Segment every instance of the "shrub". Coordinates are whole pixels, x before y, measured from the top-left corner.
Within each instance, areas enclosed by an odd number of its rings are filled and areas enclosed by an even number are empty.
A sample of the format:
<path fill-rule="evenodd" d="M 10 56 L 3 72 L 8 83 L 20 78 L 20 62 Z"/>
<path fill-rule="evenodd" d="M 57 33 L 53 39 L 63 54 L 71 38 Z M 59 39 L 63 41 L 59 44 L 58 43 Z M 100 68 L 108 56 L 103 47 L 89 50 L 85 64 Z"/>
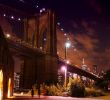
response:
<path fill-rule="evenodd" d="M 87 96 L 91 96 L 95 97 L 100 96 L 104 96 L 105 94 L 99 89 L 93 87 L 89 88 L 86 87 L 85 90 L 85 95 Z"/>
<path fill-rule="evenodd" d="M 60 86 L 62 85 L 56 84 L 58 85 L 48 85 L 50 86 L 45 85 L 45 88 L 44 88 L 46 92 L 46 95 L 55 96 L 62 96 L 63 95 L 64 87 Z"/>
<path fill-rule="evenodd" d="M 84 97 L 85 95 L 85 86 L 83 84 L 79 83 L 72 83 L 70 87 L 70 95 L 73 97 Z"/>

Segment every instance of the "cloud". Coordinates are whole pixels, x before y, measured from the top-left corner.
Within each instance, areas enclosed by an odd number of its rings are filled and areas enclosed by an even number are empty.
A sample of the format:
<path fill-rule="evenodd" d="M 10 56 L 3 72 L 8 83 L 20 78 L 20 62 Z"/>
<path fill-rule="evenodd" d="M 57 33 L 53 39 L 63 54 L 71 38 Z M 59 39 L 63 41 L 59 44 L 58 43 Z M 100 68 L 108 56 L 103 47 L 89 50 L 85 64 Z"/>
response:
<path fill-rule="evenodd" d="M 59 53 L 58 55 L 62 58 L 64 59 L 65 51 L 65 46 L 64 48 L 65 44 L 64 46 L 66 39 L 67 38 L 69 38 L 69 41 L 71 41 L 71 47 L 67 49 L 67 59 L 69 59 L 72 64 L 77 65 L 80 67 L 81 67 L 82 63 L 82 59 L 85 58 L 86 62 L 86 64 L 90 67 L 92 67 L 93 63 L 94 65 L 93 61 L 93 57 L 97 55 L 97 53 L 95 51 L 96 47 L 97 49 L 98 40 L 96 39 L 94 39 L 88 35 L 82 34 L 72 35 L 74 34 L 70 33 L 65 37 L 64 32 L 63 32 L 59 30 L 57 30 L 57 38 L 58 36 L 57 41 L 57 45 L 58 43 L 57 48 Z"/>
<path fill-rule="evenodd" d="M 68 35 L 66 36 L 65 37 L 64 32 L 59 29 L 57 29 L 57 45 L 58 43 L 57 47 L 58 55 L 62 58 L 64 59 L 65 52 L 65 48 L 64 45 L 67 37 L 68 38 L 69 38 L 69 41 L 71 41 L 71 47 L 67 49 L 67 59 L 70 60 L 71 63 L 78 66 L 79 67 L 83 66 L 82 65 L 82 61 L 84 57 L 85 61 L 85 65 L 86 63 L 91 70 L 94 64 L 98 64 L 99 65 L 95 60 L 97 60 L 94 58 L 98 57 L 99 53 L 97 51 L 99 43 L 100 43 L 98 37 L 97 39 L 94 35 L 94 38 L 92 33 L 92 35 L 89 34 L 91 31 L 85 31 L 86 30 L 89 28 L 87 27 L 91 27 L 92 31 L 93 30 L 95 36 L 95 29 L 87 23 L 85 21 L 82 26 L 83 28 L 84 26 L 84 31 L 87 32 L 85 33 L 79 33 L 74 35 L 72 32 L 68 33 Z"/>
<path fill-rule="evenodd" d="M 57 29 L 58 39 L 58 43 L 57 48 L 59 53 L 58 55 L 63 58 L 64 58 L 64 44 L 67 36 L 71 42 L 72 46 L 73 47 L 68 48 L 67 53 L 67 59 L 69 59 L 71 63 L 80 67 L 82 66 L 82 61 L 83 57 L 85 59 L 85 63 L 91 70 L 93 69 L 93 65 L 97 65 L 98 70 L 100 73 L 103 69 L 104 70 L 110 69 L 110 54 L 110 48 L 109 43 L 110 42 L 106 43 L 108 41 L 109 35 L 104 36 L 106 35 L 105 34 L 109 32 L 108 29 L 103 28 L 105 29 L 99 29 L 101 28 L 100 26 L 104 24 L 99 24 L 98 22 L 90 20 L 88 21 L 87 19 L 87 21 L 83 19 L 79 21 L 71 21 L 71 22 L 73 29 L 71 33 L 70 31 L 66 37 L 64 36 L 64 32 L 59 29 L 58 31 Z M 101 34 L 98 34 L 104 31 L 105 33 L 103 37 Z M 106 36 L 106 41 L 105 39 Z M 103 45 L 104 44 L 106 45 Z"/>

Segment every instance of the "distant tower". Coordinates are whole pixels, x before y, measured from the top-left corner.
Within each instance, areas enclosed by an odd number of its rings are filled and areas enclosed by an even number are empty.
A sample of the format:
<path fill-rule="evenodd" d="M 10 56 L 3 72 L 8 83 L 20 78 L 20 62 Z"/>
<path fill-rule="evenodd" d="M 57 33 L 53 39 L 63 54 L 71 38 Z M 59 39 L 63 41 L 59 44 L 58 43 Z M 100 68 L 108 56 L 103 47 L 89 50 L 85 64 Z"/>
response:
<path fill-rule="evenodd" d="M 85 59 L 83 57 L 82 62 L 82 66 L 81 67 L 83 70 L 90 71 L 89 67 L 85 64 Z"/>
<path fill-rule="evenodd" d="M 83 66 L 85 62 L 84 59 L 84 57 L 82 62 Z"/>
<path fill-rule="evenodd" d="M 93 73 L 96 74 L 97 74 L 97 65 L 93 65 Z"/>

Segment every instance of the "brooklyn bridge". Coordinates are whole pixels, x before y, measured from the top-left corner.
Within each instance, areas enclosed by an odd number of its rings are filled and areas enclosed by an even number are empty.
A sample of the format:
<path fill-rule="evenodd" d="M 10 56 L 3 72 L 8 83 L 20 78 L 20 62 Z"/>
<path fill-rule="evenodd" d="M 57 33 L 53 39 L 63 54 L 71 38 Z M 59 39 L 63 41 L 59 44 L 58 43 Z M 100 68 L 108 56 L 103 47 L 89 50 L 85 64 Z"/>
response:
<path fill-rule="evenodd" d="M 54 12 L 50 10 L 48 10 L 41 14 L 31 15 L 23 15 L 22 19 L 18 18 L 16 20 L 14 16 L 7 17 L 7 14 L 10 12 L 14 14 L 20 14 L 19 11 L 3 5 L 0 5 L 0 72 L 1 78 L 0 82 L 4 84 L 1 85 L 3 92 L 3 97 L 7 99 L 8 89 L 8 85 L 10 85 L 10 95 L 13 95 L 14 75 L 15 69 L 17 69 L 18 59 L 20 63 L 19 67 L 20 73 L 20 88 L 26 89 L 31 88 L 33 84 L 37 82 L 41 83 L 46 82 L 50 82 L 54 83 L 58 82 L 58 70 L 60 70 L 62 65 L 66 65 L 67 67 L 67 71 L 71 73 L 75 73 L 79 75 L 80 76 L 84 76 L 89 78 L 93 80 L 96 80 L 101 79 L 98 76 L 90 72 L 91 71 L 84 70 L 77 66 L 71 63 L 66 63 L 67 59 L 69 59 L 67 55 L 67 52 L 69 48 L 65 47 L 60 52 L 64 52 L 64 58 L 62 58 L 59 54 L 58 48 L 61 44 L 58 44 L 59 33 L 58 32 L 59 28 L 56 23 L 56 16 Z M 66 36 L 65 39 L 65 43 L 69 41 L 69 40 Z M 19 35 L 16 34 L 21 34 Z"/>

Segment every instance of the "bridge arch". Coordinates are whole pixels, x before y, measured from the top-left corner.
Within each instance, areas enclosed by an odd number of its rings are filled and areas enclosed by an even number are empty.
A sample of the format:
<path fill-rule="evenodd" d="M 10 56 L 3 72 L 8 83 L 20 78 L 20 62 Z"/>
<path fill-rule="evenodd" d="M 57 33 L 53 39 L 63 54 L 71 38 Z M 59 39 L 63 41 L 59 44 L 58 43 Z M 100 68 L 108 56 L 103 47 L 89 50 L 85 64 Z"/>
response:
<path fill-rule="evenodd" d="M 49 10 L 48 11 L 41 15 L 38 15 L 33 17 L 33 16 L 29 18 L 25 18 L 24 21 L 24 31 L 25 29 L 24 33 L 25 33 L 24 37 L 27 42 L 30 42 L 28 41 L 30 37 L 31 38 L 31 42 L 34 43 L 32 44 L 38 48 L 42 47 L 43 49 L 44 50 L 50 54 L 55 55 L 57 55 L 57 51 L 56 36 L 56 20 L 54 12 L 53 12 Z M 44 37 L 46 37 L 46 42 L 45 46 L 43 46 Z M 34 35 L 34 39 L 33 37 Z"/>
<path fill-rule="evenodd" d="M 3 77 L 7 80 L 4 82 L 4 86 L 8 87 L 8 81 L 10 77 L 11 79 L 12 85 L 13 83 L 13 78 L 14 74 L 13 67 L 13 61 L 12 56 L 10 52 L 9 48 L 13 49 L 13 52 L 16 48 L 16 51 L 20 54 L 17 54 L 21 56 L 21 55 L 26 57 L 26 59 L 23 59 L 23 72 L 22 70 L 23 76 L 23 85 L 21 85 L 25 88 L 31 88 L 35 81 L 38 80 L 43 81 L 52 80 L 56 80 L 57 76 L 58 67 L 57 56 L 56 31 L 56 23 L 55 16 L 54 12 L 48 10 L 47 12 L 42 15 L 39 15 L 28 17 L 24 19 L 23 20 L 24 27 L 23 25 L 24 30 L 23 30 L 25 34 L 24 35 L 25 41 L 28 42 L 32 42 L 32 47 L 32 48 L 28 48 L 27 46 L 24 46 L 19 43 L 18 45 L 17 42 L 13 43 L 5 40 L 3 33 L 3 31 L 0 31 L 0 36 L 2 36 L 0 42 L 0 63 L 2 66 L 0 69 L 2 69 L 4 74 Z M 33 46 L 37 47 L 38 48 L 42 47 L 42 43 L 45 32 L 46 32 L 46 45 L 45 49 L 46 53 L 41 51 L 38 50 L 40 49 L 33 49 Z M 4 92 L 5 93 L 7 93 L 8 92 L 7 87 Z M 3 97 L 7 97 L 6 95 Z M 78 70 L 79 72 L 81 71 L 79 70 Z M 9 69 L 11 70 L 6 70 Z M 44 21 L 43 19 L 44 17 Z M 8 44 L 6 43 L 8 42 Z M 28 85 L 27 83 L 28 81 Z M 8 47 L 9 46 L 11 47 Z M 24 72 L 26 73 L 23 73 Z M 10 76 L 7 76 L 8 75 Z"/>

